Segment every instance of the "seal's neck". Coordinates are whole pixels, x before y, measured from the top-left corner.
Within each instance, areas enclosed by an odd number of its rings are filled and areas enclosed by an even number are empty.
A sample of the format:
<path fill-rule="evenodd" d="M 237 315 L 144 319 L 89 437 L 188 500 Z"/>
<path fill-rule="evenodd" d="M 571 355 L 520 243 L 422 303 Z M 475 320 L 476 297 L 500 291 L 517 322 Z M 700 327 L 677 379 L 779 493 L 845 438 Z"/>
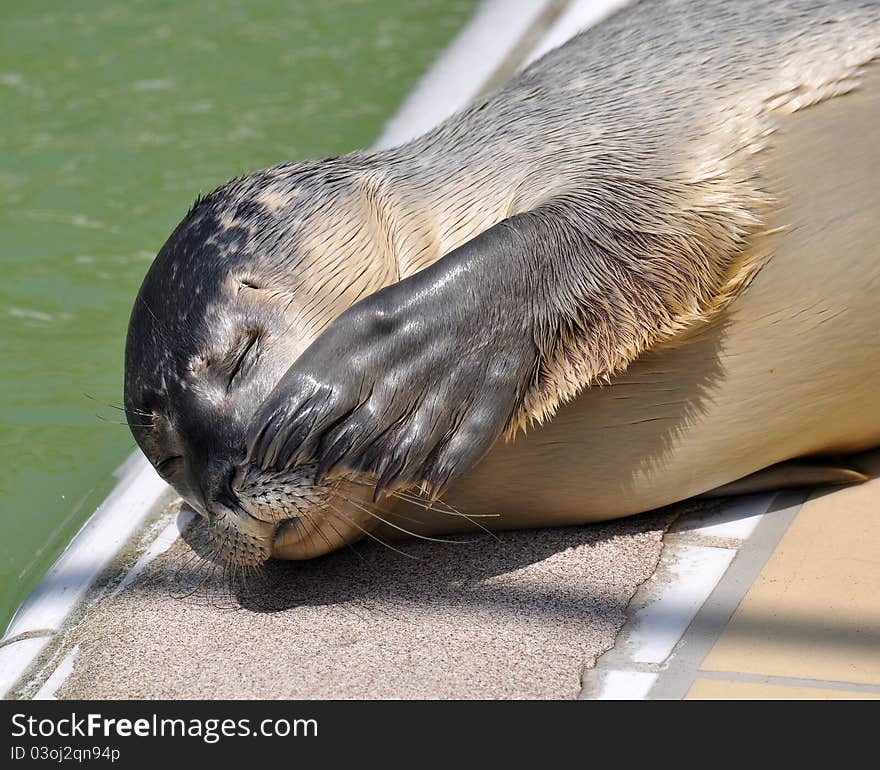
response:
<path fill-rule="evenodd" d="M 383 170 L 381 204 L 385 211 L 384 219 L 389 232 L 400 280 L 416 273 L 514 213 L 517 186 L 510 178 L 511 169 L 493 167 L 492 163 L 480 162 L 469 153 L 441 153 L 417 141 L 384 153 L 380 166 Z"/>

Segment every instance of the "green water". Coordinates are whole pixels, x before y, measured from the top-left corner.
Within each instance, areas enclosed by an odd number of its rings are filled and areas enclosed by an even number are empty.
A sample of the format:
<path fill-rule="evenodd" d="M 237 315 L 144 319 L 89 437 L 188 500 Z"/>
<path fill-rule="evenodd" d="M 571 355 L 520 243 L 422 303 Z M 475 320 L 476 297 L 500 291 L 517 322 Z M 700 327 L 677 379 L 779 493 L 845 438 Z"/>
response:
<path fill-rule="evenodd" d="M 112 485 L 111 472 L 135 446 L 119 412 L 108 405 L 121 403 L 123 341 L 132 299 L 154 255 L 194 197 L 233 176 L 284 160 L 339 153 L 370 144 L 406 93 L 470 14 L 476 0 L 286 0 L 108 1 L 32 2 L 0 5 L 0 445 L 0 628 Z"/>

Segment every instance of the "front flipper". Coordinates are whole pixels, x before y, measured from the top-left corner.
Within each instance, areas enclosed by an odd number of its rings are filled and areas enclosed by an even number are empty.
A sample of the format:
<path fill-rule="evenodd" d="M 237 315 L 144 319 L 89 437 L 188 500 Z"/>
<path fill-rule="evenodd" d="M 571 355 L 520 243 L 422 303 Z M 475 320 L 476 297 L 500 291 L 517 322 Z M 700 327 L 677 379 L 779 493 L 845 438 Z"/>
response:
<path fill-rule="evenodd" d="M 585 207 L 575 195 L 504 220 L 426 269 L 355 304 L 335 320 L 286 372 L 257 414 L 248 436 L 248 458 L 265 466 L 286 467 L 315 459 L 319 478 L 338 466 L 377 475 L 376 496 L 386 487 L 423 483 L 436 496 L 446 483 L 471 468 L 502 434 L 550 416 L 557 406 L 597 380 L 623 370 L 642 351 L 697 318 L 704 318 L 753 273 L 738 263 L 737 240 L 711 237 L 711 226 L 695 227 L 701 238 L 652 219 L 645 207 L 624 213 Z"/>
<path fill-rule="evenodd" d="M 472 467 L 494 443 L 518 408 L 535 374 L 539 356 L 535 343 L 528 281 L 519 276 L 512 232 L 506 225 L 493 228 L 423 271 L 367 297 L 340 315 L 287 371 L 258 412 L 248 437 L 249 458 L 265 467 L 289 467 L 310 460 L 318 461 L 318 480 L 339 466 L 376 475 L 376 497 L 385 488 L 423 483 L 435 495 L 452 478 Z"/>

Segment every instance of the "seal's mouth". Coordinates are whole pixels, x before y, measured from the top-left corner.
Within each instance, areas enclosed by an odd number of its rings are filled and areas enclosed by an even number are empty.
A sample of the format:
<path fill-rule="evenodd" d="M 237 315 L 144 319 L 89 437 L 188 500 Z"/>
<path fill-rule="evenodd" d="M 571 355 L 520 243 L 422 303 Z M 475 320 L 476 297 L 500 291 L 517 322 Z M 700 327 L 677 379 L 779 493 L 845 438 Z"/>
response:
<path fill-rule="evenodd" d="M 248 464 L 237 469 L 232 481 L 233 500 L 212 502 L 210 512 L 200 511 L 207 520 L 213 551 L 221 559 L 235 565 L 258 566 L 273 556 L 286 559 L 308 559 L 334 551 L 366 535 L 375 524 L 365 504 L 363 487 L 355 487 L 343 480 L 336 479 L 327 483 L 315 484 L 315 465 L 305 465 L 283 470 L 263 469 L 256 465 Z"/>
<path fill-rule="evenodd" d="M 294 530 L 301 526 L 300 517 L 294 517 L 292 518 L 283 520 L 276 525 L 272 540 L 273 540 L 273 544 L 283 539 L 292 535 Z"/>
<path fill-rule="evenodd" d="M 233 508 L 221 503 L 216 503 L 214 507 L 214 514 L 222 517 L 234 526 L 238 532 L 254 538 L 261 539 L 271 538 L 275 527 L 275 522 L 267 521 L 254 517 L 241 506 Z"/>

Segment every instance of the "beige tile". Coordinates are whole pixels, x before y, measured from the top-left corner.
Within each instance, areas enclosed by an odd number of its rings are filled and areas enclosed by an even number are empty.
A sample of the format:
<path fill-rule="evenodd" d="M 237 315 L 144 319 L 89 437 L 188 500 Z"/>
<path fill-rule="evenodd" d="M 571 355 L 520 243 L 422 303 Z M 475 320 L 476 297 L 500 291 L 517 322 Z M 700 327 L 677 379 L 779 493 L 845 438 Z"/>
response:
<path fill-rule="evenodd" d="M 698 678 L 686 695 L 686 699 L 719 700 L 880 700 L 880 693 L 872 693 L 844 690 L 827 689 L 808 687 Z"/>
<path fill-rule="evenodd" d="M 873 684 L 880 684 L 880 478 L 861 485 L 815 495 L 804 505 L 701 667 L 705 670 L 746 672 L 757 674 Z"/>

